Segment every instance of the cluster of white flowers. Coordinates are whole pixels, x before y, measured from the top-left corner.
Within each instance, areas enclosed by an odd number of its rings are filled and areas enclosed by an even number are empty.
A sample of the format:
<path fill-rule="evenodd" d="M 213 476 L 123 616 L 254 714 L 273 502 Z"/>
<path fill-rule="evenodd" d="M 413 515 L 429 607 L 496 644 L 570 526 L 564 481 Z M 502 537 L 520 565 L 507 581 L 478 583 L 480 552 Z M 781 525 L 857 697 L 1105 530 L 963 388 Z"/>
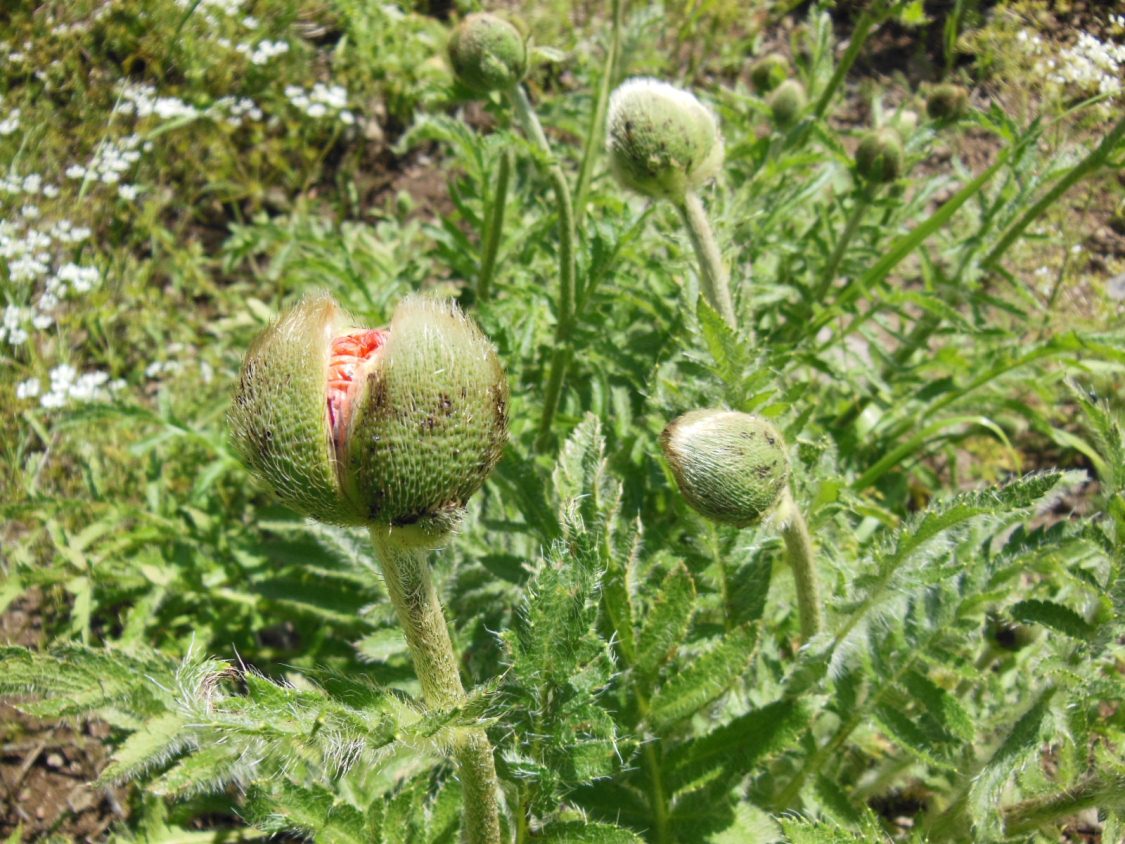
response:
<path fill-rule="evenodd" d="M 132 134 L 117 139 L 107 140 L 98 147 L 90 161 L 85 165 L 73 164 L 65 171 L 68 178 L 75 179 L 88 179 L 112 185 L 120 184 L 123 174 L 136 164 L 140 159 L 142 150 L 146 151 L 151 148 L 151 142 L 144 142 L 140 135 Z"/>
<path fill-rule="evenodd" d="M 1116 99 L 1125 91 L 1121 78 L 1125 72 L 1125 45 L 1109 40 L 1104 41 L 1086 31 L 1079 31 L 1075 44 L 1057 51 L 1039 35 L 1024 29 L 1017 34 L 1017 43 L 1024 52 L 1037 58 L 1033 70 L 1049 82 L 1067 91 L 1083 95 L 1101 95 Z M 1111 25 L 1119 30 L 1125 30 L 1125 16 L 1115 15 L 1110 18 Z"/>
<path fill-rule="evenodd" d="M 40 173 L 30 173 L 23 176 L 11 172 L 8 174 L 0 177 L 0 193 L 6 194 L 10 196 L 19 195 L 27 195 L 32 196 L 41 195 L 49 199 L 55 198 L 59 195 L 60 191 L 57 185 L 44 182 Z"/>
<path fill-rule="evenodd" d="M 286 86 L 285 94 L 292 104 L 314 120 L 333 116 L 348 126 L 355 122 L 355 114 L 347 108 L 348 102 L 347 90 L 343 86 L 326 84 L 318 82 L 309 90 L 296 86 Z"/>
<path fill-rule="evenodd" d="M 39 398 L 39 404 L 45 409 L 58 409 L 70 404 L 109 400 L 126 385 L 122 379 L 110 381 L 108 374 L 102 371 L 95 370 L 79 373 L 76 368 L 68 364 L 59 364 L 50 371 L 49 378 L 49 387 L 47 392 L 43 395 L 41 381 L 37 378 L 30 378 L 18 384 L 16 390 L 17 399 L 24 400 Z"/>
<path fill-rule="evenodd" d="M 199 116 L 200 111 L 193 106 L 176 97 L 168 96 L 160 96 L 153 86 L 142 83 L 126 83 L 121 90 L 122 101 L 118 105 L 116 110 L 120 113 L 134 115 L 139 119 L 154 115 L 164 120 L 170 120 L 175 118 Z"/>
<path fill-rule="evenodd" d="M 229 96 L 218 99 L 214 102 L 210 110 L 218 114 L 225 114 L 224 120 L 231 126 L 237 127 L 246 122 L 254 122 L 261 121 L 264 115 L 261 109 L 255 101 L 247 97 L 239 98 Z"/>
<path fill-rule="evenodd" d="M 0 120 L 0 136 L 7 136 L 12 134 L 20 128 L 21 109 L 17 108 L 13 108 L 5 114 L 2 120 Z"/>
<path fill-rule="evenodd" d="M 0 341 L 19 346 L 29 340 L 29 325 L 37 330 L 45 330 L 54 324 L 56 310 L 64 299 L 87 293 L 100 283 L 100 274 L 96 268 L 65 261 L 56 267 L 55 254 L 59 247 L 71 246 L 90 238 L 89 228 L 75 226 L 68 220 L 59 220 L 47 225 L 35 226 L 26 221 L 33 215 L 23 214 L 24 219 L 0 220 L 0 258 L 7 264 L 10 282 L 14 285 L 32 285 L 32 291 L 28 298 L 36 301 L 30 306 L 7 304 L 0 322 Z M 36 297 L 36 286 L 42 284 Z M 26 210 L 37 206 L 24 206 Z"/>
<path fill-rule="evenodd" d="M 289 51 L 289 44 L 285 41 L 272 41 L 267 39 L 259 42 L 255 45 L 244 43 L 237 44 L 234 49 L 241 54 L 247 56 L 252 64 L 259 66 L 265 65 L 272 59 Z"/>
<path fill-rule="evenodd" d="M 0 64 L 7 63 L 21 63 L 27 60 L 28 56 L 33 52 L 33 45 L 31 41 L 25 41 L 21 47 L 14 49 L 9 41 L 4 40 L 0 42 Z"/>

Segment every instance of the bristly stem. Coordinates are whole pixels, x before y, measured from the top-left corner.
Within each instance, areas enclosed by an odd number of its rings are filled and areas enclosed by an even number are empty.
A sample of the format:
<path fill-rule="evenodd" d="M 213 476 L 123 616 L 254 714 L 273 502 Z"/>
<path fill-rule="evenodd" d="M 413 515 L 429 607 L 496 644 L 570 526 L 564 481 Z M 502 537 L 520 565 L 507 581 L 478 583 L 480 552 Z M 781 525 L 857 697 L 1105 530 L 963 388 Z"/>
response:
<path fill-rule="evenodd" d="M 844 228 L 839 237 L 819 285 L 814 295 L 812 304 L 823 301 L 832 284 L 849 244 L 857 231 L 868 208 L 873 198 L 873 190 L 867 187 L 861 187 L 857 193 L 854 206 Z"/>
<path fill-rule="evenodd" d="M 729 278 L 719 248 L 702 202 L 695 192 L 689 190 L 677 207 L 688 233 L 699 264 L 701 291 L 708 302 L 732 329 L 737 329 L 729 283 Z"/>
<path fill-rule="evenodd" d="M 600 82 L 592 120 L 589 125 L 575 191 L 575 211 L 577 224 L 580 225 L 585 212 L 586 200 L 593 173 L 594 167 L 605 141 L 605 122 L 610 94 L 616 76 L 624 11 L 625 0 L 610 0 L 610 6 L 612 26 L 610 41 Z"/>
<path fill-rule="evenodd" d="M 794 500 L 790 491 L 786 489 L 783 495 L 778 514 L 782 524 L 781 529 L 789 563 L 793 571 L 795 580 L 802 641 L 807 642 L 819 632 L 823 626 L 820 592 L 812 540 L 805 520 Z"/>
<path fill-rule="evenodd" d="M 576 241 L 574 208 L 569 186 L 562 168 L 554 157 L 541 125 L 522 86 L 517 85 L 508 90 L 508 95 L 523 131 L 549 162 L 548 171 L 553 184 L 559 219 L 559 267 L 560 283 L 554 352 L 551 357 L 549 378 L 537 440 L 537 448 L 542 449 L 549 438 L 555 415 L 559 406 L 567 368 L 570 360 L 570 347 L 574 325 L 574 306 L 577 283 L 577 272 L 575 250 Z"/>
<path fill-rule="evenodd" d="M 502 230 L 507 201 L 507 196 L 514 155 L 510 148 L 506 148 L 501 155 L 496 176 L 496 183 L 486 230 L 476 294 L 477 301 L 485 301 L 489 296 Z"/>
<path fill-rule="evenodd" d="M 465 703 L 466 695 L 461 682 L 458 665 L 440 602 L 430 574 L 429 553 L 436 538 L 415 527 L 389 528 L 385 526 L 373 526 L 370 533 L 376 556 L 382 569 L 387 590 L 406 638 L 427 707 L 437 710 L 454 708 Z M 460 728 L 454 743 L 454 755 L 464 794 L 462 813 L 462 839 L 470 844 L 498 844 L 501 840 L 498 799 L 498 785 L 492 748 L 484 729 Z"/>

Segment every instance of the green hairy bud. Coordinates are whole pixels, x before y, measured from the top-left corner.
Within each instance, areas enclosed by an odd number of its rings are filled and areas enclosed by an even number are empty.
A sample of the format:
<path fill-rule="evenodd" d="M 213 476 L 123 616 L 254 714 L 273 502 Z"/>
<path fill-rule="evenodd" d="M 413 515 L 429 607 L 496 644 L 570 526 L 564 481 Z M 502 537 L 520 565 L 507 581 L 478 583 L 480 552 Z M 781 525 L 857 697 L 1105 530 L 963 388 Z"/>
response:
<path fill-rule="evenodd" d="M 259 336 L 247 354 L 229 420 L 236 448 L 246 463 L 272 486 L 284 502 L 307 515 L 330 523 L 398 526 L 417 523 L 447 526 L 454 522 L 465 502 L 481 485 L 499 459 L 506 439 L 508 388 L 494 348 L 454 305 L 414 295 L 397 306 L 387 329 L 362 329 L 327 294 L 309 296 Z"/>
<path fill-rule="evenodd" d="M 690 411 L 670 423 L 662 433 L 662 446 L 682 494 L 689 505 L 703 515 L 719 522 L 745 527 L 757 524 L 777 506 L 788 482 L 789 464 L 783 439 L 778 431 L 764 419 L 745 413 L 715 409 Z"/>
<path fill-rule="evenodd" d="M 886 183 L 894 181 L 902 174 L 904 167 L 904 153 L 899 133 L 891 127 L 885 127 L 866 134 L 856 150 L 855 159 L 856 170 L 863 179 L 876 183 Z"/>
<path fill-rule="evenodd" d="M 694 191 L 716 175 L 722 163 L 724 154 L 723 143 L 715 115 L 691 93 L 655 79 L 640 78 L 627 81 L 614 91 L 609 104 L 607 145 L 610 164 L 616 178 L 625 187 L 651 198 L 679 201 L 690 191 Z"/>
<path fill-rule="evenodd" d="M 750 81 L 754 88 L 759 94 L 763 95 L 773 90 L 785 80 L 789 73 L 788 61 L 778 53 L 770 53 L 754 61 L 750 69 Z"/>
<path fill-rule="evenodd" d="M 775 122 L 779 128 L 788 128 L 796 124 L 807 105 L 807 97 L 804 86 L 798 81 L 794 79 L 790 79 L 783 82 L 770 96 L 767 103 L 771 110 Z"/>
<path fill-rule="evenodd" d="M 480 95 L 511 88 L 522 80 L 528 70 L 528 52 L 525 40 L 517 28 L 504 19 L 490 13 L 473 13 L 464 18 L 454 30 L 448 45 L 449 57 L 458 80 L 467 88 Z"/>
<path fill-rule="evenodd" d="M 934 87 L 929 93 L 926 100 L 926 109 L 928 116 L 932 119 L 942 121 L 955 119 L 961 116 L 967 109 L 969 97 L 965 88 L 951 83 L 944 83 Z"/>

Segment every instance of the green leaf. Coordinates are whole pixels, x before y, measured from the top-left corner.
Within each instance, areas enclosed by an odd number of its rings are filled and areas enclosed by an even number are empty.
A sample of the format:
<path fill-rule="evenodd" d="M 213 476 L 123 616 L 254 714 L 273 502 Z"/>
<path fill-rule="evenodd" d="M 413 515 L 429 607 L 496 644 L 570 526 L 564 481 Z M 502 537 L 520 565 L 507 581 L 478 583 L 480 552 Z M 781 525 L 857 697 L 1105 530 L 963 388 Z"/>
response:
<path fill-rule="evenodd" d="M 98 779 L 100 785 L 133 779 L 149 769 L 166 763 L 183 748 L 189 738 L 186 719 L 178 713 L 168 713 L 145 723 L 141 729 L 133 733 L 114 754 L 111 763 L 102 772 Z"/>
<path fill-rule="evenodd" d="M 986 824 L 986 829 L 996 825 L 997 819 L 996 807 L 1002 789 L 1009 779 L 1019 771 L 1029 757 L 1039 749 L 1044 726 L 1050 713 L 1050 704 L 1058 688 L 1051 686 L 1044 690 L 1023 715 L 1018 719 L 1004 740 L 972 782 L 969 797 L 972 814 L 978 823 Z"/>
<path fill-rule="evenodd" d="M 928 676 L 918 671 L 909 671 L 902 679 L 903 686 L 949 734 L 967 742 L 972 742 L 976 736 L 972 719 L 954 696 L 934 683 Z"/>
<path fill-rule="evenodd" d="M 638 656 L 635 668 L 643 675 L 653 675 L 678 645 L 684 641 L 694 611 L 696 594 L 693 580 L 687 568 L 681 562 L 665 576 L 654 604 L 647 615 L 639 637 Z"/>
<path fill-rule="evenodd" d="M 612 824 L 576 821 L 551 824 L 543 830 L 542 834 L 535 836 L 535 840 L 555 844 L 642 844 L 643 839 L 631 831 Z"/>
<path fill-rule="evenodd" d="M 719 697 L 744 673 L 751 658 L 757 637 L 757 628 L 747 626 L 732 631 L 724 636 L 718 644 L 705 653 L 692 659 L 685 669 L 672 675 L 651 698 L 649 720 L 656 732 L 663 732 L 676 722 L 690 716 Z"/>
<path fill-rule="evenodd" d="M 1049 600 L 1035 599 L 1029 599 L 1018 602 L 1011 607 L 1010 614 L 1016 620 L 1024 623 L 1039 624 L 1078 639 L 1087 639 L 1093 635 L 1094 627 L 1075 611 L 1067 606 Z"/>

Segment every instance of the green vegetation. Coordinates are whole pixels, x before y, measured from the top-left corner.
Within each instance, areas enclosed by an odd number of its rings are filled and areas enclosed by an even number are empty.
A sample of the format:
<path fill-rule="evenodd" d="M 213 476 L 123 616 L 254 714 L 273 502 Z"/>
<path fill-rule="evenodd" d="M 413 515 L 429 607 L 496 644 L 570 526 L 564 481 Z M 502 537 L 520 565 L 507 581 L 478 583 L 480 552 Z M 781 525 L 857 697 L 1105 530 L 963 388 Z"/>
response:
<path fill-rule="evenodd" d="M 844 8 L 788 3 L 539 5 L 467 42 L 459 80 L 450 63 L 450 35 L 477 7 L 440 11 L 356 0 L 18 0 L 0 13 L 0 611 L 5 836 L 46 841 L 80 840 L 79 816 L 99 818 L 98 835 L 122 841 L 237 841 L 283 833 L 332 841 L 502 842 L 744 842 L 1121 840 L 1125 813 L 1125 439 L 1121 427 L 1122 327 L 1125 16 L 1094 17 L 1060 28 L 1045 2 L 957 3 L 933 20 L 927 3 L 877 0 Z M 298 354 L 232 414 L 248 349 L 282 313 L 327 292 L 355 320 L 301 340 L 327 364 L 341 338 L 370 384 L 355 395 L 367 437 L 344 443 L 319 391 L 329 374 Z M 83 805 L 54 794 L 46 745 L 73 759 L 101 759 Z M 716 441 L 663 433 L 670 422 L 705 409 L 725 420 Z M 463 383 L 488 385 L 449 425 L 424 409 Z M 423 340 L 404 348 L 369 329 L 406 324 Z M 301 436 L 299 453 L 278 444 L 270 412 Z M 627 92 L 667 97 L 635 121 Z M 84 743 L 59 737 L 86 720 L 105 727 Z M 746 451 L 740 435 L 768 431 L 770 449 Z M 271 343 L 260 340 L 246 365 L 260 372 Z M 455 351 L 439 338 L 445 322 L 459 326 Z M 741 486 L 740 458 L 765 484 Z"/>

